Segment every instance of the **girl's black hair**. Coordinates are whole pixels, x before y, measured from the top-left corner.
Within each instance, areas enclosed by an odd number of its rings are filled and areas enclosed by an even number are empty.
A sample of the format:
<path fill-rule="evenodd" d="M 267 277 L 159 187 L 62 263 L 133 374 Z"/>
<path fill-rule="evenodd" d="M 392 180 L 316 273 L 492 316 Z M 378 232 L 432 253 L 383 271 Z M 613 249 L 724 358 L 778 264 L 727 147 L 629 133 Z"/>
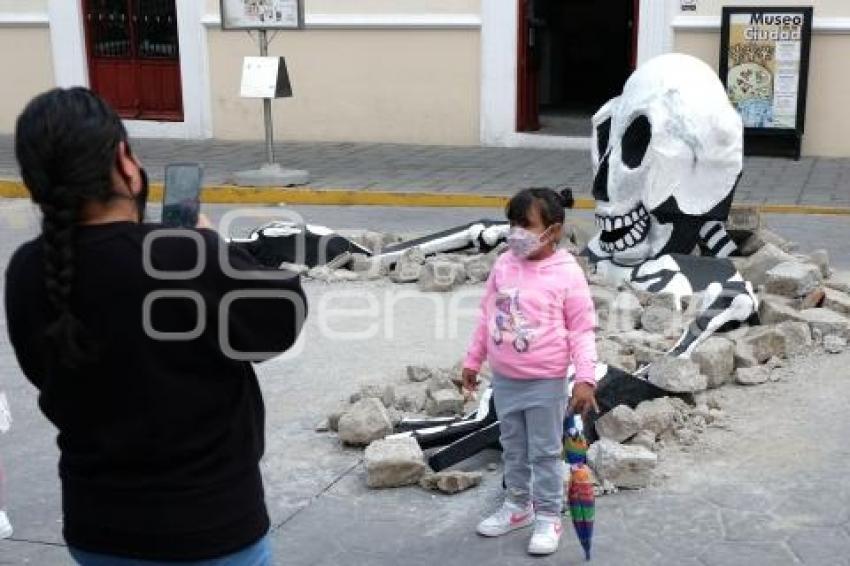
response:
<path fill-rule="evenodd" d="M 565 208 L 572 208 L 574 201 L 572 190 L 568 188 L 564 189 L 559 193 L 549 188 L 528 188 L 522 190 L 512 197 L 506 207 L 506 216 L 511 224 L 525 227 L 528 223 L 528 214 L 533 206 L 537 206 L 544 224 L 548 227 L 554 224 L 563 224 L 565 220 Z"/>
<path fill-rule="evenodd" d="M 78 317 L 72 312 L 70 303 L 74 274 L 74 235 L 82 204 L 92 201 L 106 202 L 114 196 L 112 174 L 116 162 L 119 142 L 127 142 L 127 133 L 119 117 L 108 104 L 88 89 L 78 87 L 69 89 L 54 89 L 37 96 L 28 103 L 16 122 L 15 151 L 23 180 L 33 200 L 41 208 L 45 287 L 49 304 L 56 316 L 45 331 L 52 348 L 53 361 L 66 368 L 75 368 L 94 357 L 96 349 Z"/>

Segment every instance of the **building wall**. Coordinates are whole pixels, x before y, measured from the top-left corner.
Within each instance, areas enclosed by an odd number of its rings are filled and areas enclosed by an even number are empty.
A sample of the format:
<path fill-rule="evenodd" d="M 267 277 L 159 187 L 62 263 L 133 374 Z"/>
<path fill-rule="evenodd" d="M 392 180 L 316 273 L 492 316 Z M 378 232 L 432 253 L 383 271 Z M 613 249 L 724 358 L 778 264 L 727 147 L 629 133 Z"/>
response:
<path fill-rule="evenodd" d="M 428 13 L 480 13 L 480 0 L 304 0 L 305 12 L 310 13 L 366 13 L 371 14 L 378 13 L 382 14 L 403 13 L 411 14 Z M 206 0 L 208 13 L 218 13 L 219 7 L 219 0 Z"/>
<path fill-rule="evenodd" d="M 720 16 L 723 6 L 729 5 L 744 6 L 804 6 L 811 5 L 815 7 L 816 17 L 845 17 L 850 15 L 850 2 L 843 0 L 749 0 L 745 2 L 724 0 L 697 0 L 697 11 L 685 13 L 700 16 Z"/>
<path fill-rule="evenodd" d="M 46 0 L 0 0 L 0 69 L 3 69 L 3 84 L 0 99 L 0 133 L 13 133 L 15 120 L 25 104 L 33 95 L 48 89 L 54 86 L 52 60 L 49 29 L 46 23 Z M 33 19 L 45 19 L 44 23 L 33 23 Z"/>
<path fill-rule="evenodd" d="M 373 29 L 355 24 L 349 28 L 315 29 L 279 33 L 270 46 L 270 54 L 285 56 L 295 97 L 273 102 L 277 140 L 392 142 L 459 145 L 472 145 L 479 143 L 480 73 L 480 34 L 478 29 Z M 239 85 L 243 56 L 259 54 L 257 44 L 244 32 L 222 31 L 215 25 L 208 28 L 209 60 L 214 137 L 226 139 L 260 139 L 263 134 L 261 101 L 239 98 Z M 310 14 L 353 14 L 352 7 L 356 6 L 358 14 L 476 14 L 480 7 L 478 0 L 425 0 L 401 2 L 394 0 L 371 0 L 355 3 L 348 0 L 307 0 L 308 22 Z M 209 15 L 218 16 L 218 2 L 208 2 Z"/>
<path fill-rule="evenodd" d="M 807 109 L 803 149 L 804 155 L 833 156 L 850 156 L 850 136 L 845 135 L 850 129 L 850 108 L 846 103 L 850 94 L 850 76 L 847 72 L 848 53 L 850 53 L 850 33 L 827 32 L 821 24 L 835 24 L 837 18 L 850 18 L 850 3 L 846 0 L 819 0 L 814 2 L 816 27 L 813 37 L 810 62 Z M 717 0 L 698 0 L 698 12 L 684 12 L 675 22 L 674 50 L 697 56 L 718 70 L 720 45 L 719 19 L 722 5 L 740 5 L 740 3 Z M 746 5 L 806 5 L 792 0 L 749 0 Z M 687 29 L 683 24 L 693 14 L 706 21 L 697 29 Z"/>

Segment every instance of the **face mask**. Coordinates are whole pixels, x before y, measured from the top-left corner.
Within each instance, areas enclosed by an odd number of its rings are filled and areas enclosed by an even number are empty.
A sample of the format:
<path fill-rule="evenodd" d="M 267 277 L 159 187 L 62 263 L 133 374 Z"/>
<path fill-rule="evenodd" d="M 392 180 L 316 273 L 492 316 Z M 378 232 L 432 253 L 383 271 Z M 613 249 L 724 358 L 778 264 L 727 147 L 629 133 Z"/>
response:
<path fill-rule="evenodd" d="M 140 224 L 144 221 L 145 213 L 149 192 L 149 187 L 148 176 L 144 168 L 140 167 L 141 186 L 138 194 L 134 198 L 137 207 L 139 220 Z"/>
<path fill-rule="evenodd" d="M 533 255 L 541 249 L 543 245 L 542 241 L 542 235 L 535 234 L 521 227 L 516 226 L 511 228 L 507 240 L 508 245 L 515 255 L 521 258 L 528 258 Z"/>

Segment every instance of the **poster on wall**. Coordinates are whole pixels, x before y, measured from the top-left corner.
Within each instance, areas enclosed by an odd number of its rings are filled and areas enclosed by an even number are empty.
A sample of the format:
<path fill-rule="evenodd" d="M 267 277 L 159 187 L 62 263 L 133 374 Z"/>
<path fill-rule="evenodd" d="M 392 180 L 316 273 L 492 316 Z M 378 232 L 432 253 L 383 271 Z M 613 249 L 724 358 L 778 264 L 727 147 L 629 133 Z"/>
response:
<path fill-rule="evenodd" d="M 752 135 L 775 135 L 795 138 L 797 143 L 796 152 L 798 156 L 804 128 L 813 7 L 724 7 L 722 19 L 720 73 L 730 99 L 742 117 L 747 132 Z"/>
<path fill-rule="evenodd" d="M 302 28 L 304 20 L 303 4 L 302 0 L 220 0 L 222 30 L 254 30 L 265 29 L 269 30 L 298 29 Z"/>

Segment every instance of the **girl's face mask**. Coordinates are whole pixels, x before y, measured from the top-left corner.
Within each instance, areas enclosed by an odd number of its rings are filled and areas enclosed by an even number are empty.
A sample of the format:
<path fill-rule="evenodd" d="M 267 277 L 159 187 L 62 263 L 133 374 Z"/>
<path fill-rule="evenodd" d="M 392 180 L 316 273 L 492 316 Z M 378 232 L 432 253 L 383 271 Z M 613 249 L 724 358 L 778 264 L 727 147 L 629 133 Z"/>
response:
<path fill-rule="evenodd" d="M 517 226 L 513 226 L 510 230 L 507 240 L 508 245 L 515 255 L 523 259 L 527 259 L 534 255 L 542 249 L 545 244 L 543 239 L 548 231 L 540 235 L 534 233 L 524 228 Z"/>

